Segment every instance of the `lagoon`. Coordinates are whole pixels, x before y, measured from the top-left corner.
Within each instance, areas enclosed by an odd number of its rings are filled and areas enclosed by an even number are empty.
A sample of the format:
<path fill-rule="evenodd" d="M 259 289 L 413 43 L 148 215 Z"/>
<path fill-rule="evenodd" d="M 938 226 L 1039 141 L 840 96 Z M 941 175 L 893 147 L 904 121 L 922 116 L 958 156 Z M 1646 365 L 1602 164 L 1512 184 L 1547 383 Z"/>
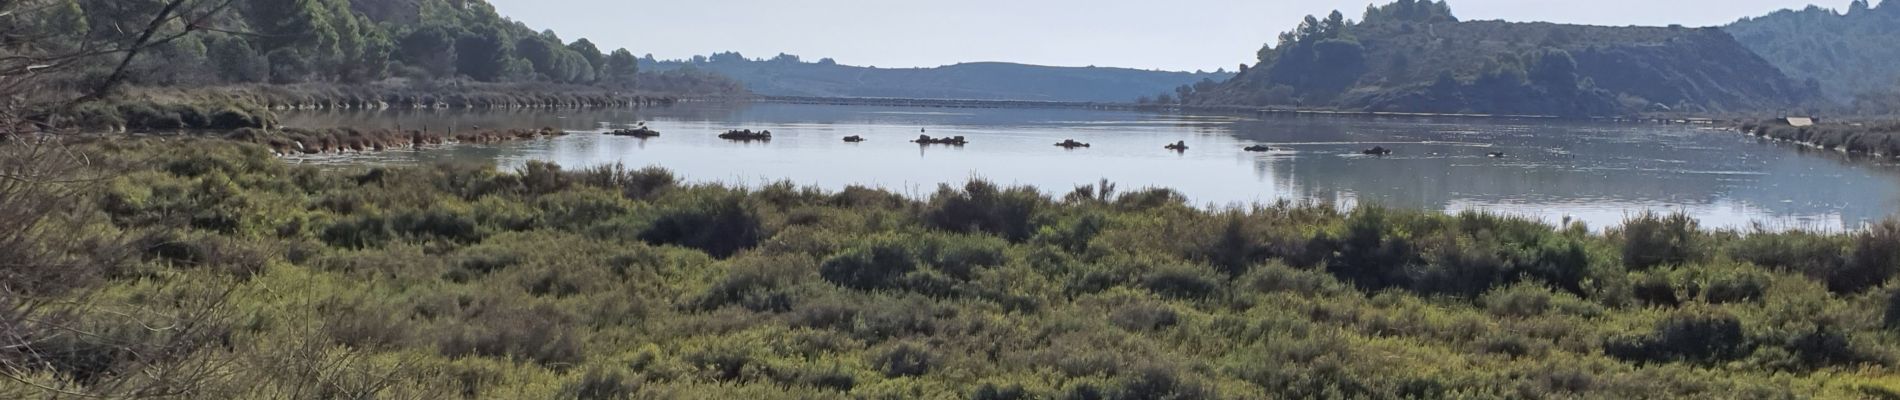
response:
<path fill-rule="evenodd" d="M 1900 211 L 1900 166 L 1801 147 L 1768 143 L 1735 132 L 1691 126 L 1583 121 L 1286 115 L 1269 116 L 1193 115 L 1071 109 L 962 109 L 780 104 L 687 103 L 663 108 L 493 111 L 459 110 L 310 111 L 283 115 L 285 126 L 430 129 L 519 128 L 557 127 L 575 134 L 549 139 L 485 145 L 457 144 L 381 152 L 290 157 L 296 163 L 348 166 L 474 161 L 514 168 L 536 159 L 574 168 L 619 163 L 630 167 L 663 166 L 689 181 L 755 186 L 780 181 L 831 189 L 854 185 L 880 187 L 923 198 L 942 184 L 959 184 L 972 178 L 1035 186 L 1054 196 L 1107 179 L 1125 191 L 1145 187 L 1174 188 L 1198 206 L 1224 207 L 1284 201 L 1352 207 L 1365 204 L 1454 212 L 1473 210 L 1531 217 L 1557 224 L 1569 219 L 1603 229 L 1644 211 L 1689 213 L 1709 227 L 1832 230 L 1853 229 Z M 716 138 L 729 129 L 772 130 L 771 142 L 737 143 Z M 664 135 L 647 140 L 598 133 L 643 121 Z M 971 144 L 962 147 L 922 146 L 908 142 L 919 135 L 966 136 Z M 1367 156 L 1360 152 L 1375 145 L 1396 151 L 1387 157 Z M 1067 138 L 1092 145 L 1071 150 L 1054 146 Z M 1259 143 L 1277 150 L 1255 154 L 1241 149 Z M 1183 140 L 1190 150 L 1175 153 L 1162 147 Z M 845 143 L 843 136 L 864 136 L 863 143 Z"/>

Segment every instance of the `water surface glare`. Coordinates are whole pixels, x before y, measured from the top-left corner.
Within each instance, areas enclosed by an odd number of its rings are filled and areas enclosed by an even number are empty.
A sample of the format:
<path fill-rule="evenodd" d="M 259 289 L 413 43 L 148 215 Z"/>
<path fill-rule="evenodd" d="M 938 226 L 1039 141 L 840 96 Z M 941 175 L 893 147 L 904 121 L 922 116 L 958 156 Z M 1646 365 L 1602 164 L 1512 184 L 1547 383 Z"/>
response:
<path fill-rule="evenodd" d="M 1900 167 L 1791 146 L 1766 144 L 1739 134 L 1681 126 L 1555 121 L 1315 116 L 1244 117 L 1179 115 L 1086 110 L 952 109 L 768 104 L 689 104 L 647 109 L 488 112 L 476 111 L 351 111 L 290 113 L 283 122 L 292 127 L 513 128 L 559 127 L 575 133 L 566 137 L 491 145 L 449 145 L 374 153 L 291 157 L 294 162 L 346 165 L 414 164 L 447 161 L 489 161 L 510 169 L 538 159 L 576 168 L 617 163 L 668 168 L 689 181 L 755 185 L 783 181 L 835 190 L 850 185 L 881 187 L 920 198 L 942 184 L 960 184 L 976 176 L 1004 184 L 1033 185 L 1054 196 L 1107 178 L 1122 188 L 1161 187 L 1176 189 L 1197 205 L 1228 206 L 1281 201 L 1380 205 L 1446 211 L 1478 210 L 1558 221 L 1571 217 L 1601 229 L 1642 211 L 1687 212 L 1711 227 L 1839 230 L 1884 218 L 1900 207 Z M 664 134 L 652 139 L 606 136 L 597 132 L 642 121 Z M 735 143 L 714 137 L 728 129 L 771 130 L 771 142 Z M 908 142 L 920 134 L 968 137 L 966 147 L 924 147 Z M 1359 153 L 1374 146 L 1392 148 L 1396 153 L 1382 158 Z M 1093 145 L 1069 151 L 1053 145 L 1067 138 Z M 1251 154 L 1240 149 L 1257 143 L 1273 146 L 1277 151 Z M 1183 140 L 1191 149 L 1178 154 L 1162 147 Z M 864 136 L 866 143 L 843 143 L 848 135 Z"/>

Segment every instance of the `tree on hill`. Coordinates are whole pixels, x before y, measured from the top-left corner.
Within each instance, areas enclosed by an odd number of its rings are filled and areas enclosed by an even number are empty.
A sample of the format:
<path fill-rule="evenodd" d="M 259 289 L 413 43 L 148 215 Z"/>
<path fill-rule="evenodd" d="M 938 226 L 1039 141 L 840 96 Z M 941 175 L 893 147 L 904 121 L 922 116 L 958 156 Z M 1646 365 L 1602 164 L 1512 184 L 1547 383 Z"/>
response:
<path fill-rule="evenodd" d="M 1428 0 L 1399 0 L 1399 1 L 1381 6 L 1369 6 L 1361 21 L 1371 23 L 1402 22 L 1434 23 L 1449 22 L 1459 22 L 1447 2 L 1443 0 L 1435 2 Z"/>
<path fill-rule="evenodd" d="M 639 74 L 638 60 L 627 49 L 618 49 L 607 57 L 601 79 L 607 82 L 622 84 L 632 83 Z"/>

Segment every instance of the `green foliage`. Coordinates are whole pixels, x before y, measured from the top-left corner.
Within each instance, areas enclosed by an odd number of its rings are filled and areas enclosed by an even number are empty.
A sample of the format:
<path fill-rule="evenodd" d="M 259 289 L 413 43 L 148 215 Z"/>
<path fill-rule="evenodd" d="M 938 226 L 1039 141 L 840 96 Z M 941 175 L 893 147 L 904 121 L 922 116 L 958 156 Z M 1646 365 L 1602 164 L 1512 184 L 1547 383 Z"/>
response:
<path fill-rule="evenodd" d="M 671 200 L 672 206 L 661 209 L 656 219 L 640 235 L 641 240 L 654 244 L 678 245 L 702 250 L 716 257 L 728 257 L 755 245 L 767 235 L 755 205 L 750 202 L 742 192 L 697 191 Z"/>
<path fill-rule="evenodd" d="M 1629 220 L 1614 234 L 1623 240 L 1623 262 L 1630 268 L 1645 269 L 1662 265 L 1679 265 L 1703 259 L 1707 251 L 1703 246 L 1703 234 L 1693 218 L 1681 213 L 1664 216 L 1651 213 L 1645 213 Z"/>
<path fill-rule="evenodd" d="M 584 39 L 566 45 L 550 32 L 539 32 L 500 16 L 487 2 L 454 0 L 240 0 L 218 9 L 224 13 L 191 17 L 200 30 L 170 40 L 163 51 L 149 52 L 131 66 L 133 83 L 157 86 L 178 86 L 267 82 L 282 84 L 316 82 L 358 84 L 377 82 L 393 77 L 433 79 L 470 78 L 481 81 L 544 81 L 576 84 L 615 83 L 617 88 L 629 88 L 639 73 L 630 52 L 620 49 L 614 58 Z M 43 30 L 59 45 L 76 45 L 87 40 L 116 44 L 140 33 L 163 3 L 151 1 L 74 0 L 57 7 L 35 5 L 24 10 L 36 22 L 24 28 L 28 31 Z M 211 70 L 193 70 L 209 63 Z M 103 62 L 92 69 L 111 68 Z"/>
<path fill-rule="evenodd" d="M 1666 362 L 1686 362 L 1706 364 L 1715 364 L 1735 360 L 1747 355 L 1753 347 L 1740 319 L 1725 313 L 1702 310 L 1684 310 L 1670 314 L 1657 324 L 1653 332 L 1646 335 L 1628 338 L 1615 338 L 1605 345 L 1605 351 L 1613 356 L 1630 361 L 1659 363 Z"/>
<path fill-rule="evenodd" d="M 1431 23 L 1458 22 L 1446 0 L 1435 2 L 1428 0 L 1399 0 L 1385 5 L 1371 5 L 1363 15 L 1362 20 L 1368 22 L 1383 23 L 1398 22 Z"/>
<path fill-rule="evenodd" d="M 204 391 L 267 399 L 318 379 L 369 397 L 567 398 L 728 397 L 786 398 L 1181 399 L 1326 398 L 1851 398 L 1881 387 L 1894 366 L 1895 289 L 1888 281 L 1895 231 L 1889 224 L 1843 233 L 1707 232 L 1688 221 L 1649 215 L 1602 234 L 1475 212 L 1456 215 L 1365 207 L 1349 211 L 1289 205 L 1213 210 L 1190 208 L 1164 192 L 1052 197 L 1029 189 L 1001 189 L 979 181 L 920 200 L 862 187 L 833 192 L 781 184 L 749 189 L 680 184 L 669 172 L 612 167 L 572 170 L 538 162 L 514 171 L 467 165 L 321 169 L 284 164 L 263 147 L 208 140 L 104 141 L 73 149 L 114 177 L 53 205 L 0 209 L 20 241 L 0 242 L 0 255 L 69 269 L 5 269 L 4 284 L 53 304 L 86 304 L 22 320 L 55 322 L 88 335 L 38 333 L 26 348 L 0 355 L 29 366 L 20 383 L 0 383 L 0 394 L 43 397 L 38 387 L 105 394 L 108 380 L 216 364 Z M 178 337 L 165 328 L 208 305 L 218 311 L 205 330 Z"/>
<path fill-rule="evenodd" d="M 631 53 L 625 49 L 617 49 L 607 57 L 600 78 L 606 81 L 620 83 L 628 83 L 638 76 L 639 71 L 638 62 Z"/>
<path fill-rule="evenodd" d="M 958 232 L 972 233 L 979 232 L 999 236 L 1014 242 L 1026 240 L 1037 230 L 1036 221 L 1040 209 L 1048 204 L 1049 200 L 1030 187 L 1017 187 L 1004 189 L 985 181 L 972 181 L 960 191 L 947 185 L 940 187 L 937 193 L 932 196 L 925 218 L 936 228 Z"/>
<path fill-rule="evenodd" d="M 939 357 L 931 352 L 921 345 L 912 343 L 899 343 L 874 356 L 873 364 L 888 377 L 912 377 L 921 376 L 929 372 Z"/>

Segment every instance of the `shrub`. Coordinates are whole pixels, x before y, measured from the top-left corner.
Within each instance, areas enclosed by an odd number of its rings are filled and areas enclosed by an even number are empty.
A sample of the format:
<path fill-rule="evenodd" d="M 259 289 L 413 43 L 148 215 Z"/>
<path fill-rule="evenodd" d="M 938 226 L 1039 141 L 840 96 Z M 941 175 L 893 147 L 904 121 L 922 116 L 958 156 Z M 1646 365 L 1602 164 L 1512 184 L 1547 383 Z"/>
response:
<path fill-rule="evenodd" d="M 1885 307 L 1882 323 L 1884 328 L 1891 331 L 1900 331 L 1900 290 L 1893 290 L 1886 296 Z"/>
<path fill-rule="evenodd" d="M 1071 253 L 1086 254 L 1092 240 L 1106 230 L 1108 223 L 1107 217 L 1097 213 L 1082 213 L 1084 214 L 1066 216 L 1050 226 L 1044 227 L 1038 234 L 1036 240 L 1040 243 L 1046 243 L 1054 245 Z"/>
<path fill-rule="evenodd" d="M 1186 266 L 1170 266 L 1161 268 L 1146 275 L 1142 280 L 1143 286 L 1149 290 L 1161 295 L 1175 298 L 1188 299 L 1202 299 L 1212 296 L 1218 292 L 1221 285 L 1219 278 L 1206 269 Z"/>
<path fill-rule="evenodd" d="M 630 170 L 620 163 L 609 166 L 601 166 L 572 172 L 570 179 L 576 184 L 617 191 L 626 198 L 640 200 L 655 198 L 664 191 L 676 187 L 679 180 L 668 170 L 655 167 L 650 167 L 638 170 Z"/>
<path fill-rule="evenodd" d="M 396 214 L 389 218 L 388 225 L 391 231 L 415 240 L 426 241 L 437 239 L 466 244 L 480 242 L 484 236 L 473 216 L 466 212 L 441 206 L 420 210 L 407 211 Z"/>
<path fill-rule="evenodd" d="M 936 228 L 961 233 L 974 233 L 981 232 L 1000 236 L 1012 242 L 1020 242 L 1029 238 L 1037 231 L 1035 220 L 1039 211 L 1051 202 L 1031 187 L 1017 187 L 1004 190 L 987 181 L 972 180 L 960 191 L 945 185 L 932 197 L 925 213 L 925 220 Z"/>
<path fill-rule="evenodd" d="M 478 315 L 467 323 L 451 326 L 438 342 L 439 352 L 448 357 L 478 356 L 491 357 L 509 357 L 530 360 L 546 365 L 574 365 L 584 361 L 586 353 L 582 348 L 582 338 L 571 329 L 573 318 L 560 310 L 544 306 L 520 308 L 502 306 L 496 310 Z"/>
<path fill-rule="evenodd" d="M 749 373 L 748 369 L 757 369 L 760 361 L 752 353 L 751 349 L 723 344 L 717 344 L 686 353 L 685 361 L 697 367 L 712 379 L 723 382 L 737 382 L 743 380 Z"/>
<path fill-rule="evenodd" d="M 730 257 L 740 251 L 756 246 L 766 235 L 759 211 L 740 194 L 734 193 L 719 193 L 698 196 L 680 201 L 675 206 L 662 210 L 658 218 L 640 234 L 641 240 L 654 245 L 676 245 L 697 249 L 718 258 Z"/>
<path fill-rule="evenodd" d="M 1320 295 L 1337 294 L 1345 290 L 1342 284 L 1331 276 L 1320 272 L 1297 269 L 1278 262 L 1273 262 L 1254 270 L 1250 277 L 1242 279 L 1255 290 L 1266 292 L 1288 292 L 1311 296 Z"/>
<path fill-rule="evenodd" d="M 924 243 L 920 258 L 926 261 L 931 267 L 959 280 L 967 280 L 978 268 L 997 267 L 1007 262 L 1004 252 L 1007 243 L 990 237 L 974 236 L 931 236 L 919 239 Z"/>
<path fill-rule="evenodd" d="M 744 305 L 749 310 L 783 312 L 792 310 L 792 298 L 783 290 L 797 283 L 798 279 L 809 271 L 809 261 L 801 262 L 799 258 L 784 257 L 780 258 L 736 260 L 727 274 L 693 301 L 694 307 L 703 310 L 710 310 L 735 304 Z"/>
<path fill-rule="evenodd" d="M 1217 398 L 1212 389 L 1184 379 L 1172 370 L 1160 367 L 1148 367 L 1140 370 L 1132 376 L 1121 379 L 1114 398 L 1131 400 L 1142 399 L 1161 399 L 1192 400 Z"/>
<path fill-rule="evenodd" d="M 170 114 L 176 115 L 180 122 L 180 128 L 208 128 L 210 125 L 210 117 L 195 105 L 187 104 L 173 104 L 165 107 L 164 112 Z"/>
<path fill-rule="evenodd" d="M 1385 209 L 1371 206 L 1357 208 L 1346 221 L 1345 232 L 1333 240 L 1338 255 L 1330 259 L 1327 269 L 1336 277 L 1369 291 L 1374 291 L 1392 287 L 1402 287 L 1409 283 L 1404 268 L 1415 263 L 1416 257 L 1414 247 L 1409 239 L 1397 233 L 1397 224 Z"/>
<path fill-rule="evenodd" d="M 321 239 L 330 246 L 359 249 L 377 246 L 392 240 L 393 236 L 384 219 L 370 216 L 363 216 L 335 223 L 325 228 L 320 235 Z"/>
<path fill-rule="evenodd" d="M 1212 264 L 1230 277 L 1236 277 L 1244 273 L 1252 264 L 1258 260 L 1262 245 L 1259 238 L 1249 232 L 1244 216 L 1230 212 L 1222 216 L 1223 226 L 1217 238 L 1203 245 L 1200 258 Z"/>
<path fill-rule="evenodd" d="M 1678 213 L 1665 216 L 1649 213 L 1645 213 L 1626 222 L 1623 227 L 1611 234 L 1621 238 L 1624 264 L 1629 268 L 1645 269 L 1661 265 L 1678 265 L 1703 260 L 1706 255 L 1703 245 L 1703 235 L 1699 230 L 1699 222 L 1686 214 Z"/>
<path fill-rule="evenodd" d="M 518 172 L 524 188 L 529 195 L 539 196 L 558 192 L 568 189 L 572 184 L 570 176 L 562 172 L 561 167 L 555 164 L 534 160 L 530 160 Z"/>
<path fill-rule="evenodd" d="M 208 128 L 230 130 L 249 128 L 266 128 L 265 119 L 240 108 L 232 107 L 225 107 L 212 114 L 208 123 Z"/>
<path fill-rule="evenodd" d="M 1614 339 L 1604 345 L 1606 353 L 1625 360 L 1640 362 L 1689 362 L 1707 365 L 1736 360 L 1752 352 L 1752 345 L 1739 318 L 1726 313 L 1704 310 L 1686 310 L 1673 313 L 1658 323 L 1655 331 L 1644 337 Z"/>
<path fill-rule="evenodd" d="M 1811 330 L 1799 334 L 1787 343 L 1787 348 L 1793 352 L 1804 371 L 1835 366 L 1845 366 L 1853 364 L 1879 361 L 1877 357 L 1869 355 L 1854 345 L 1848 333 L 1823 323 Z"/>
<path fill-rule="evenodd" d="M 1632 289 L 1635 298 L 1647 305 L 1674 307 L 1680 305 L 1680 300 L 1675 285 L 1669 277 L 1663 274 L 1645 274 L 1637 279 Z"/>
<path fill-rule="evenodd" d="M 875 356 L 872 362 L 887 377 L 921 376 L 929 372 L 936 361 L 937 356 L 926 349 L 923 345 L 912 343 L 901 343 L 887 349 Z"/>
<path fill-rule="evenodd" d="M 1012 384 L 1001 386 L 991 383 L 985 383 L 972 393 L 970 397 L 971 400 L 1025 400 L 1033 398 L 1021 384 Z"/>
<path fill-rule="evenodd" d="M 630 213 L 634 207 L 615 194 L 594 190 L 568 190 L 542 196 L 536 202 L 536 206 L 544 217 L 547 225 L 573 232 L 585 232 L 587 228 L 623 217 Z"/>
<path fill-rule="evenodd" d="M 1511 333 L 1496 333 L 1480 339 L 1476 344 L 1480 352 L 1488 354 L 1496 354 L 1514 357 L 1523 357 L 1541 355 L 1543 348 L 1548 346 L 1523 335 Z"/>
<path fill-rule="evenodd" d="M 1173 309 L 1165 305 L 1157 304 L 1138 303 L 1119 307 L 1110 313 L 1110 322 L 1116 326 L 1129 331 L 1144 332 L 1168 328 L 1178 324 L 1181 316 Z"/>
<path fill-rule="evenodd" d="M 569 383 L 561 389 L 562 398 L 570 398 L 580 400 L 603 400 L 632 399 L 639 390 L 639 385 L 619 371 L 610 371 L 597 368 L 590 369 L 577 381 Z"/>
<path fill-rule="evenodd" d="M 862 290 L 872 290 L 893 287 L 897 279 L 917 269 L 917 260 L 907 247 L 890 241 L 878 241 L 868 246 L 851 249 L 827 259 L 820 265 L 820 274 L 825 280 L 845 287 Z"/>
<path fill-rule="evenodd" d="M 1774 269 L 1799 273 L 1822 280 L 1832 271 L 1840 268 L 1846 261 L 1845 255 L 1850 253 L 1851 245 L 1844 237 L 1837 235 L 1827 235 L 1808 232 L 1752 232 L 1727 246 L 1727 252 L 1735 259 Z"/>
<path fill-rule="evenodd" d="M 1482 303 L 1489 312 L 1494 315 L 1510 317 L 1529 317 L 1542 315 L 1552 308 L 1553 294 L 1549 291 L 1540 287 L 1529 285 L 1516 285 L 1510 287 L 1497 289 L 1486 294 L 1482 299 Z"/>
<path fill-rule="evenodd" d="M 1830 290 L 1839 293 L 1858 293 L 1870 288 L 1881 286 L 1891 279 L 1900 268 L 1900 221 L 1890 220 L 1872 226 L 1867 230 L 1853 237 L 1853 248 L 1844 267 L 1828 276 L 1826 281 Z"/>
<path fill-rule="evenodd" d="M 848 372 L 835 367 L 827 369 L 818 369 L 807 366 L 790 371 L 774 371 L 774 379 L 786 384 L 800 384 L 827 390 L 839 392 L 848 392 L 857 386 L 857 377 Z"/>
<path fill-rule="evenodd" d="M 181 117 L 175 113 L 163 110 L 146 103 L 128 103 L 120 105 L 119 111 L 126 121 L 128 127 L 138 129 L 167 130 L 173 130 L 185 128 L 185 123 Z"/>
<path fill-rule="evenodd" d="M 1749 302 L 1761 300 L 1766 294 L 1771 278 L 1765 274 L 1753 271 L 1722 271 L 1716 272 L 1716 276 L 1705 278 L 1701 285 L 1700 291 L 1705 301 L 1714 304 Z"/>
<path fill-rule="evenodd" d="M 118 128 L 126 126 L 128 122 L 117 106 L 99 102 L 87 102 L 75 106 L 69 115 L 79 126 L 91 128 Z"/>

